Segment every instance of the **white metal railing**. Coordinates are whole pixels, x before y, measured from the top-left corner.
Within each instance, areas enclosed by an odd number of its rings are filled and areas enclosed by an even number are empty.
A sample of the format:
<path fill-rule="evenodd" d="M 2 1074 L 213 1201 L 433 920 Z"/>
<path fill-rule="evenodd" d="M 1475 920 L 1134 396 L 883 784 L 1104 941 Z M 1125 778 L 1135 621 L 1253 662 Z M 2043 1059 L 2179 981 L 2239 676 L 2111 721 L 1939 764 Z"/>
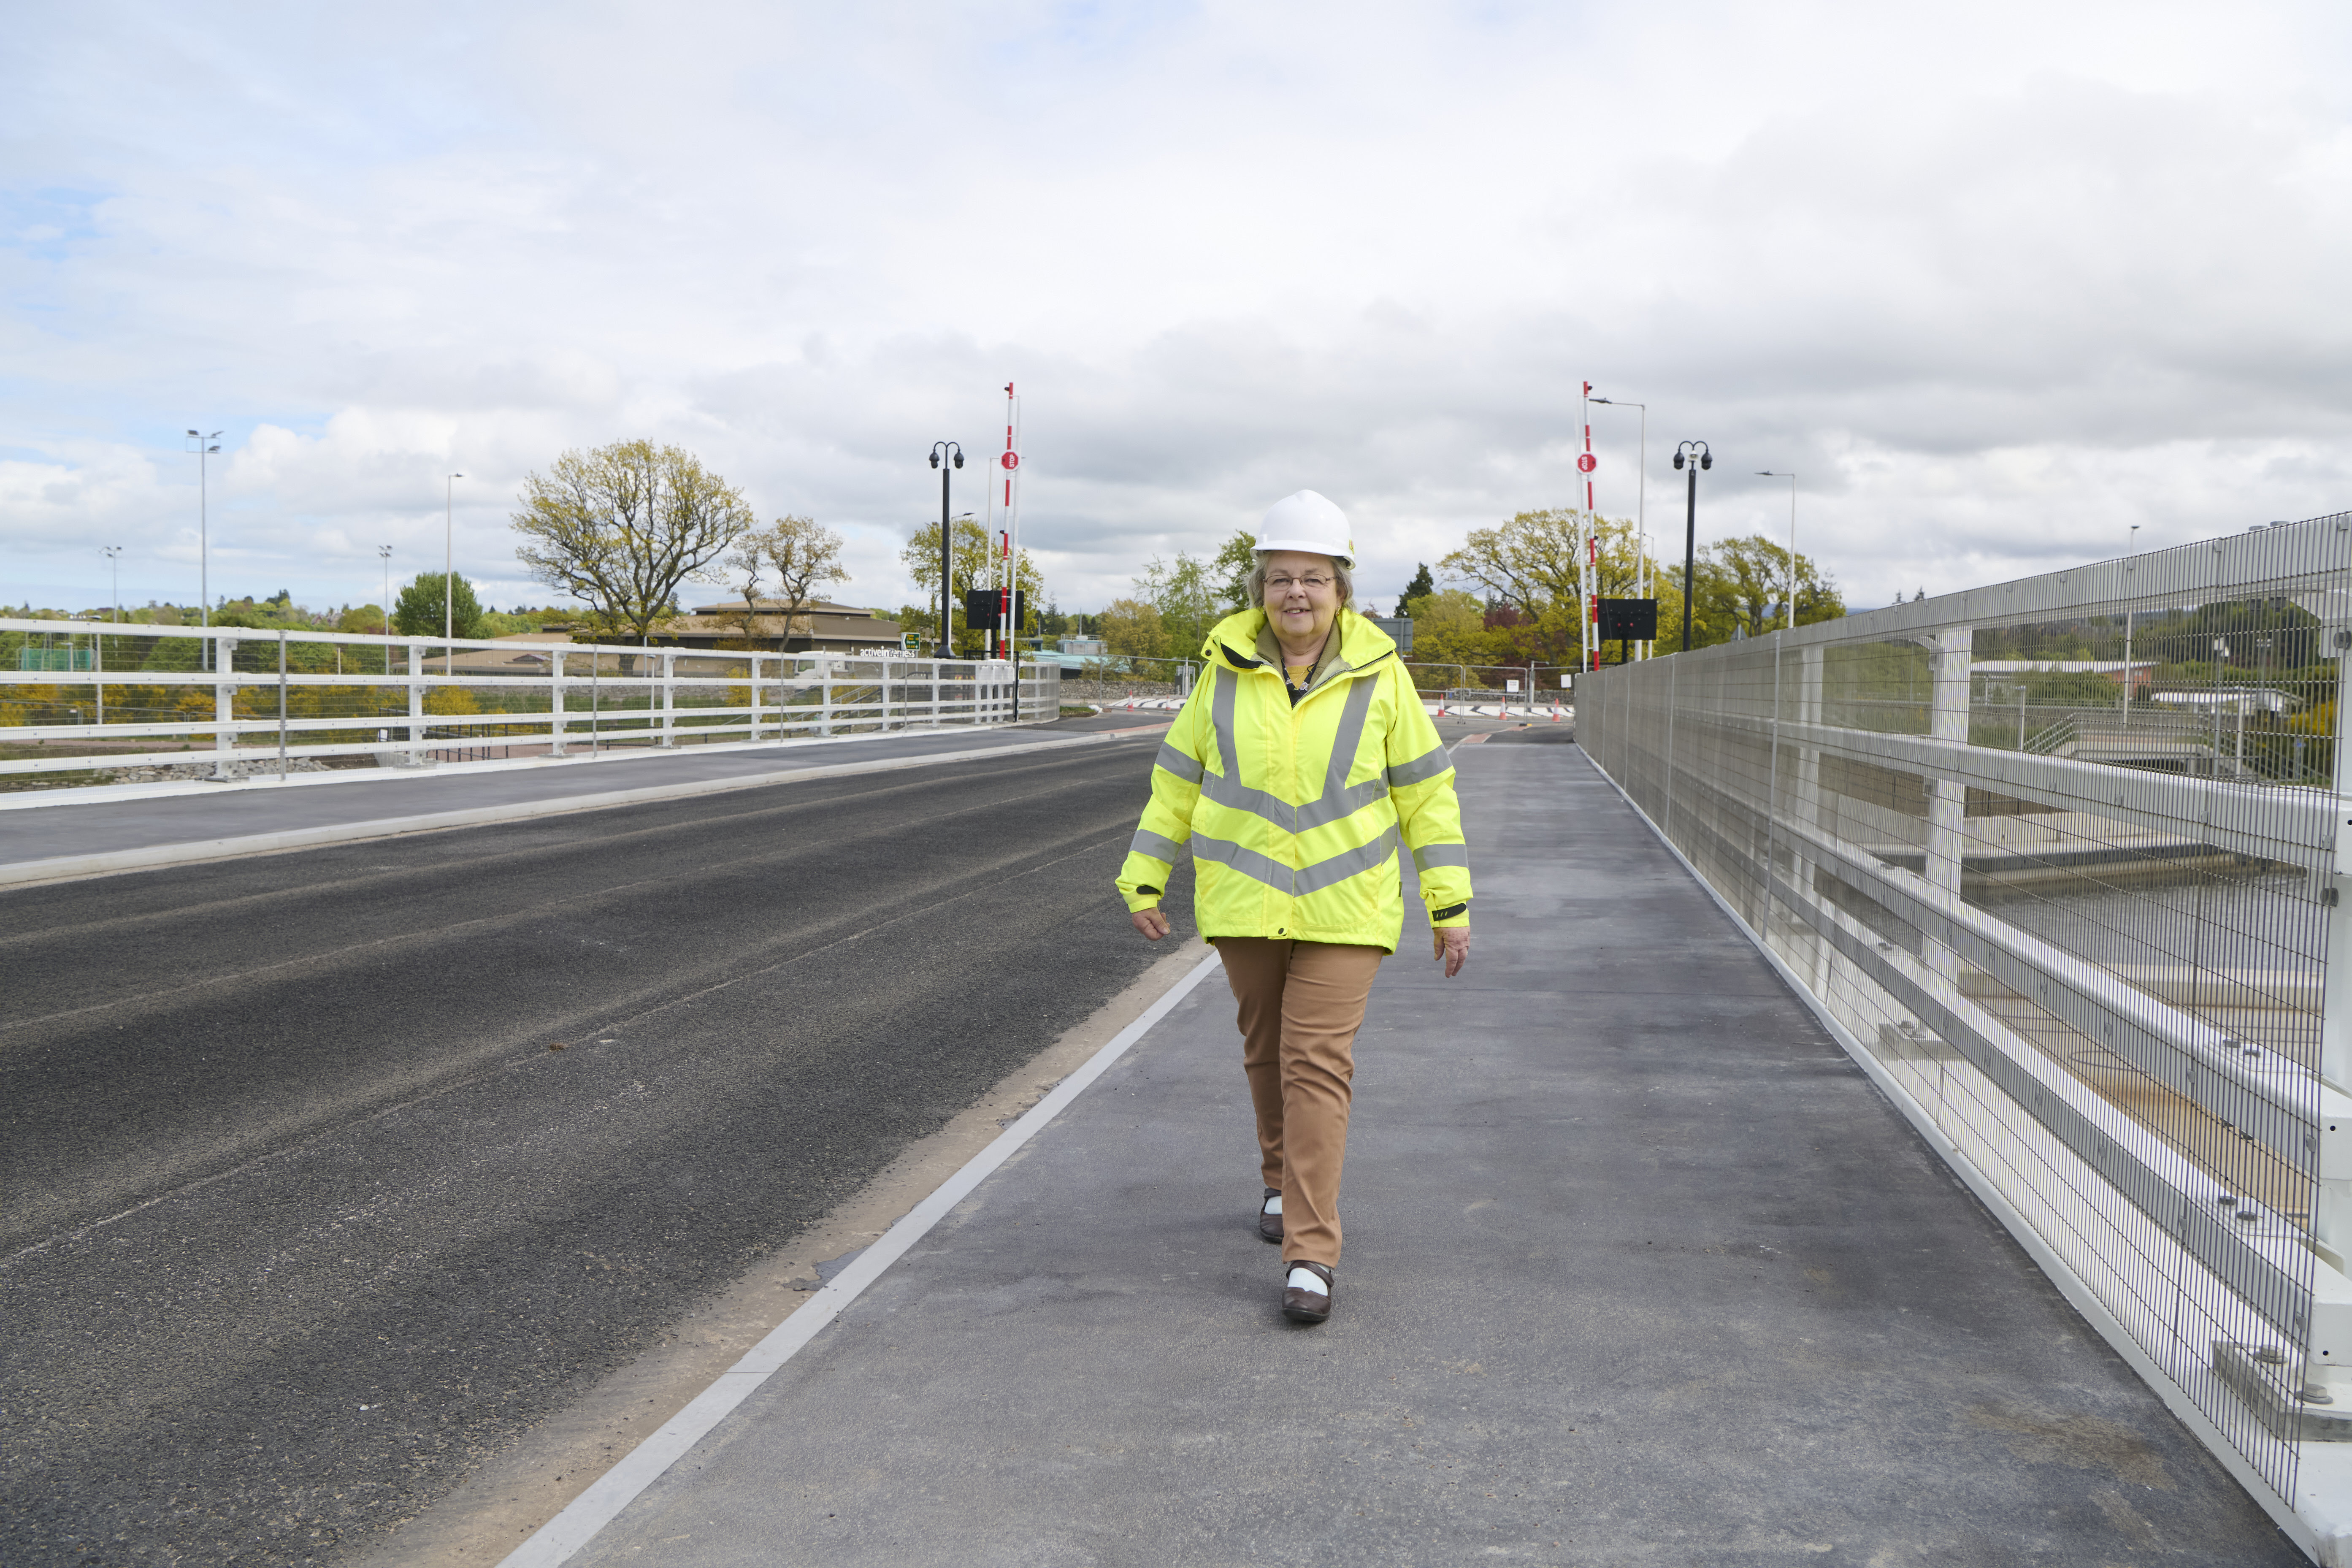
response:
<path fill-rule="evenodd" d="M 374 637 L 308 631 L 0 618 L 0 774 L 58 773 L 176 765 L 221 776 L 325 763 L 410 765 L 486 752 L 563 757 L 625 748 L 658 748 L 1054 719 L 1059 711 L 1059 668 L 1050 664 L 533 642 Z"/>
<path fill-rule="evenodd" d="M 1930 1131 L 2067 1287 L 2088 1298 L 2143 1369 L 2307 1547 L 2352 1506 L 2352 952 L 2345 891 L 2352 880 L 2352 748 L 2339 744 L 2352 667 L 2352 514 L 1995 585 L 1579 678 L 1577 738 L 1922 1127 Z M 1999 661 L 2004 678 L 1974 694 L 1971 661 Z M 2117 670 L 2112 700 L 2089 696 L 2098 669 Z"/>

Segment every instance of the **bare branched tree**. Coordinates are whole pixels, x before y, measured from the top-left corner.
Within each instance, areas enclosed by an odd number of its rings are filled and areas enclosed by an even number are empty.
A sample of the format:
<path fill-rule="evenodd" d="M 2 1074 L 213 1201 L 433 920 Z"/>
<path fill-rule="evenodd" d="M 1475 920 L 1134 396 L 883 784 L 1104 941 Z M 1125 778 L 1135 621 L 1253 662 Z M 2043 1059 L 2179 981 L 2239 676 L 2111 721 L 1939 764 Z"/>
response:
<path fill-rule="evenodd" d="M 751 528 L 740 538 L 727 562 L 742 580 L 746 609 L 742 618 L 747 639 L 753 636 L 757 616 L 757 584 L 763 573 L 774 575 L 779 585 L 772 599 L 779 616 L 778 650 L 786 651 L 796 620 L 814 600 L 814 589 L 819 584 L 848 581 L 851 576 L 840 559 L 845 542 L 839 534 L 806 517 L 786 515 L 764 528 Z"/>
<path fill-rule="evenodd" d="M 681 582 L 719 580 L 713 567 L 757 521 L 740 493 L 682 448 L 634 439 L 585 452 L 567 451 L 551 465 L 548 475 L 528 474 L 514 525 L 523 536 L 517 556 L 541 581 L 588 605 L 604 633 L 629 633 L 643 640 L 677 613 L 676 596 Z"/>

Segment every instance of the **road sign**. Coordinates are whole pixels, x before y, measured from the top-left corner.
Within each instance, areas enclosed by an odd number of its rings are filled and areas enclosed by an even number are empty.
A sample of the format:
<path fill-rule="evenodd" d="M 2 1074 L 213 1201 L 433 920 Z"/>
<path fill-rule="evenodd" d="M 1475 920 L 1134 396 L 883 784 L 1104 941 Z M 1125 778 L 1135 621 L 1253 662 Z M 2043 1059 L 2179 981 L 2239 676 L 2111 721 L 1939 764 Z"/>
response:
<path fill-rule="evenodd" d="M 1017 468 L 1020 460 L 1016 452 L 1008 449 L 1002 456 L 1000 460 L 1003 468 L 1009 470 Z"/>
<path fill-rule="evenodd" d="M 1579 471 L 1589 474 L 1594 471 L 1597 467 L 1597 458 L 1592 454 L 1589 452 L 1579 455 L 1577 465 Z"/>

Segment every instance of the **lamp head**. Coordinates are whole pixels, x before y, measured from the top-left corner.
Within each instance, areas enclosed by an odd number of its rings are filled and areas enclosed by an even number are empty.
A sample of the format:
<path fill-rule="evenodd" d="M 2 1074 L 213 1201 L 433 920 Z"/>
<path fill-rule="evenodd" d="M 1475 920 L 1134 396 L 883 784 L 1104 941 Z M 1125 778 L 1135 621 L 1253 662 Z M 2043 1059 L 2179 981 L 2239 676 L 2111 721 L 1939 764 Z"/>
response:
<path fill-rule="evenodd" d="M 1702 452 L 1699 457 L 1699 468 L 1703 470 L 1711 469 L 1712 459 L 1711 452 Z"/>
<path fill-rule="evenodd" d="M 937 469 L 940 466 L 940 454 L 935 450 L 929 457 L 929 460 L 930 468 Z"/>
<path fill-rule="evenodd" d="M 960 447 L 953 452 L 952 461 L 953 467 L 958 469 L 964 466 L 964 458 Z"/>
<path fill-rule="evenodd" d="M 1685 459 L 1683 452 L 1677 451 L 1673 458 L 1672 464 L 1673 468 L 1678 471 L 1683 469 L 1685 465 Z"/>

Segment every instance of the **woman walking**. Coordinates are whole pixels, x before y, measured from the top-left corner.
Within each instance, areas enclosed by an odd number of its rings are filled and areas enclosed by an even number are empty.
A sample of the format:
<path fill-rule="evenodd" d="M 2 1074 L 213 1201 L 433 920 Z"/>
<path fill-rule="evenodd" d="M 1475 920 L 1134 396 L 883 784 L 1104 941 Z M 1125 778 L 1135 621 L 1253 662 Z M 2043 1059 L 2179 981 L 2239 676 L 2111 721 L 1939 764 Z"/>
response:
<path fill-rule="evenodd" d="M 1156 942 L 1171 929 L 1158 906 L 1181 846 L 1192 845 L 1197 927 L 1219 951 L 1235 1000 L 1262 1158 L 1261 1237 L 1283 1246 L 1282 1311 L 1294 1321 L 1318 1324 L 1331 1314 L 1341 1237 L 1337 1205 L 1351 1096 L 1352 1047 L 1380 961 L 1396 948 L 1403 924 L 1398 845 L 1412 853 L 1434 952 L 1452 978 L 1467 960 L 1470 879 L 1451 762 L 1389 637 L 1351 609 L 1353 544 L 1344 513 L 1323 496 L 1304 489 L 1276 504 L 1262 521 L 1247 608 L 1218 624 L 1201 650 L 1207 668 L 1160 746 L 1150 795 L 1118 882 L 1137 929 Z"/>

